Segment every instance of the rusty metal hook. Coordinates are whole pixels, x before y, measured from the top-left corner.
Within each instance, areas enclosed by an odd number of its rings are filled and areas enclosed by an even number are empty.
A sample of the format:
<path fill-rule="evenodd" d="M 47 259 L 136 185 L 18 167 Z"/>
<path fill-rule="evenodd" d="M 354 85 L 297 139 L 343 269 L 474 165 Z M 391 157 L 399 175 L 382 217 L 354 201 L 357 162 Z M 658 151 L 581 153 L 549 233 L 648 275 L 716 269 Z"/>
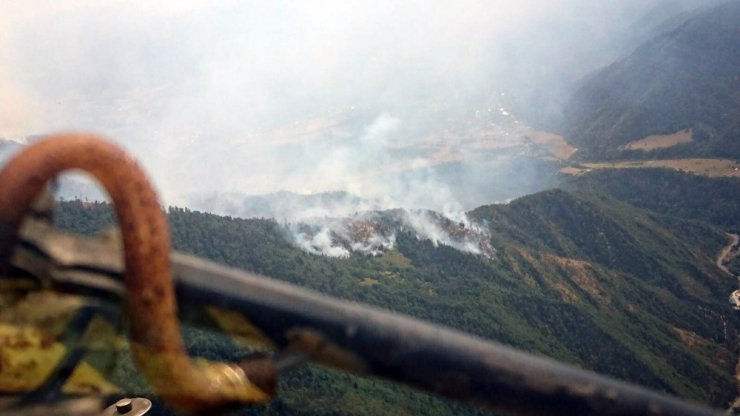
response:
<path fill-rule="evenodd" d="M 167 222 L 154 190 L 142 170 L 124 150 L 108 141 L 90 134 L 60 134 L 32 144 L 7 164 L 0 174 L 0 270 L 7 273 L 10 255 L 16 243 L 19 226 L 31 203 L 48 181 L 67 169 L 80 169 L 90 174 L 100 182 L 112 199 L 122 233 L 125 261 L 125 283 L 127 294 L 127 308 L 131 323 L 131 347 L 138 366 L 151 386 L 169 405 L 178 410 L 196 413 L 232 407 L 241 404 L 266 402 L 274 392 L 274 366 L 265 370 L 265 362 L 260 362 L 262 373 L 250 380 L 243 365 L 228 363 L 214 363 L 194 362 L 187 356 L 180 332 L 169 256 L 171 245 Z"/>

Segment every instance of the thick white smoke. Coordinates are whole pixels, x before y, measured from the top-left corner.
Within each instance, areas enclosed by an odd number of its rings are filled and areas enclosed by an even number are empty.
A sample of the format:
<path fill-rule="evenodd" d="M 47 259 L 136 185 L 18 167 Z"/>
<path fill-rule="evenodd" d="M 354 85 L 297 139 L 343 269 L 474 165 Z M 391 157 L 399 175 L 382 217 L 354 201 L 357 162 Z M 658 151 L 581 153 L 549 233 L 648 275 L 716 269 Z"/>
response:
<path fill-rule="evenodd" d="M 692 5 L 706 4 L 705 0 L 623 0 L 615 2 L 595 2 L 588 0 L 475 0 L 418 2 L 330 0 L 302 3 L 283 1 L 157 1 L 98 2 L 91 0 L 0 0 L 0 137 L 18 137 L 61 130 L 91 130 L 112 136 L 141 158 L 170 204 L 187 204 L 193 194 L 217 191 L 259 194 L 285 190 L 304 193 L 343 190 L 364 196 L 364 188 L 382 189 L 386 178 L 378 173 L 404 170 L 393 158 L 374 160 L 376 146 L 394 145 L 400 153 L 422 138 L 454 129 L 463 121 L 488 108 L 505 108 L 512 114 L 558 106 L 557 92 L 624 51 L 626 34 L 642 33 L 660 22 L 632 25 L 655 7 L 667 17 Z M 436 159 L 458 160 L 464 156 L 457 147 L 462 137 L 449 134 L 449 149 L 437 149 Z M 376 143 L 376 128 L 393 142 Z M 421 157 L 415 169 L 423 169 L 432 157 Z"/>
<path fill-rule="evenodd" d="M 462 212 L 453 219 L 429 210 L 416 210 L 396 209 L 392 210 L 365 212 L 342 218 L 308 218 L 296 223 L 291 223 L 285 226 L 296 246 L 310 253 L 332 257 L 347 257 L 354 253 L 366 255 L 379 255 L 394 248 L 396 244 L 397 233 L 402 232 L 410 233 L 418 239 L 431 241 L 434 246 L 445 245 L 464 252 L 491 258 L 495 255 L 495 250 L 490 243 L 490 233 L 486 227 L 470 222 Z"/>
<path fill-rule="evenodd" d="M 62 130 L 89 130 L 113 137 L 143 162 L 167 203 L 241 216 L 264 215 L 291 218 L 351 216 L 356 211 L 397 208 L 437 210 L 467 229 L 474 229 L 459 213 L 476 206 L 542 189 L 542 161 L 528 138 L 527 123 L 545 126 L 556 117 L 569 89 L 583 76 L 630 50 L 665 18 L 709 2 L 705 0 L 624 0 L 606 3 L 589 0 L 525 0 L 395 1 L 325 0 L 310 2 L 264 0 L 252 2 L 191 0 L 101 2 L 90 0 L 0 0 L 0 138 L 22 137 Z M 303 206 L 269 197 L 260 211 L 258 196 L 282 191 L 308 195 L 341 191 L 365 200 Z M 475 252 L 475 244 L 444 236 L 452 231 L 409 214 L 408 224 L 419 236 Z M 299 243 L 318 252 L 345 253 L 331 243 L 340 230 L 331 230 Z M 392 243 L 388 234 L 383 241 L 361 243 L 357 250 L 368 252 Z"/>

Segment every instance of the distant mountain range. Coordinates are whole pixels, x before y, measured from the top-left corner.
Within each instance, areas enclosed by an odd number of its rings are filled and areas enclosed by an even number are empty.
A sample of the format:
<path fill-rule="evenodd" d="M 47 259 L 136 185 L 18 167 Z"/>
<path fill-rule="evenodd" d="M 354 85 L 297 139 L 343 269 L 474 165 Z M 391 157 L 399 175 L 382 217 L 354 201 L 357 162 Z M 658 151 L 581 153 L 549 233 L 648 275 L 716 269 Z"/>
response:
<path fill-rule="evenodd" d="M 659 27 L 664 31 L 643 44 L 632 53 L 591 76 L 573 96 L 565 111 L 564 132 L 567 140 L 580 149 L 576 156 L 581 159 L 602 159 L 687 156 L 740 157 L 740 23 L 740 2 L 732 1 L 721 5 L 693 13 L 678 22 L 674 19 Z"/>

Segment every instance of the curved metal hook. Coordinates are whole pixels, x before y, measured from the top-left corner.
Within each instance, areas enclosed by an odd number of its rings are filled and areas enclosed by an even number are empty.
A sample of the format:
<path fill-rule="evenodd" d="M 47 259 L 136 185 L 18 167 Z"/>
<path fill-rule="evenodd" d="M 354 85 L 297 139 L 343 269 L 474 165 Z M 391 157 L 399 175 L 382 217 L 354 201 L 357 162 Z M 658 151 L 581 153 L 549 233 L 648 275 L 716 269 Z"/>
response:
<path fill-rule="evenodd" d="M 169 256 L 171 243 L 167 222 L 154 190 L 142 170 L 130 156 L 119 147 L 97 136 L 86 134 L 62 134 L 34 143 L 8 163 L 0 174 L 0 257 L 2 271 L 7 271 L 9 259 L 16 242 L 19 225 L 32 202 L 49 180 L 68 169 L 80 169 L 90 174 L 98 180 L 111 197 L 122 233 L 125 259 L 125 284 L 127 292 L 127 308 L 131 323 L 131 345 L 137 364 L 154 391 L 175 409 L 188 412 L 200 412 L 269 400 L 272 391 L 267 392 L 249 380 L 243 368 L 236 364 L 191 362 L 186 353 L 180 332 Z"/>

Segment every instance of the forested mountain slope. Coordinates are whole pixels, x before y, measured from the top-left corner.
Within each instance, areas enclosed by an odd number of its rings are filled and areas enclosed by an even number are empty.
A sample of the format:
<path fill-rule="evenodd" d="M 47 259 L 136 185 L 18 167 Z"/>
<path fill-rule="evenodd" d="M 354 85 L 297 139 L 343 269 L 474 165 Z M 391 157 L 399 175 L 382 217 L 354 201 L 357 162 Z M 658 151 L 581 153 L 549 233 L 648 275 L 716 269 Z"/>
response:
<path fill-rule="evenodd" d="M 573 177 L 564 177 L 559 186 L 565 189 L 605 194 L 638 207 L 651 210 L 664 215 L 700 220 L 716 225 L 727 231 L 740 232 L 740 178 L 713 178 L 667 169 L 604 169 L 595 170 Z"/>
<path fill-rule="evenodd" d="M 421 318 L 652 387 L 722 407 L 735 395 L 734 367 L 737 349 L 734 332 L 737 323 L 725 301 L 737 283 L 715 268 L 713 258 L 726 242 L 723 232 L 703 223 L 660 216 L 602 196 L 555 190 L 520 198 L 509 204 L 479 207 L 468 215 L 490 227 L 492 245 L 498 250 L 495 259 L 472 255 L 398 231 L 394 248 L 379 256 L 353 255 L 347 258 L 331 258 L 307 254 L 292 246 L 281 224 L 271 220 L 244 220 L 173 208 L 169 212 L 175 248 L 223 263 L 251 270 L 340 297 L 360 301 Z M 286 378 L 281 385 L 281 397 L 269 406 L 251 410 L 276 414 L 475 414 L 478 410 L 434 398 L 389 384 L 311 369 Z M 58 225 L 81 232 L 92 232 L 112 219 L 107 205 L 74 201 L 60 203 Z M 191 347 L 195 352 L 221 356 L 235 349 L 218 345 L 212 337 L 192 336 Z"/>
<path fill-rule="evenodd" d="M 565 111 L 564 131 L 567 140 L 581 149 L 577 156 L 584 159 L 693 156 L 740 157 L 740 25 L 740 2 L 730 1 L 724 4 L 698 13 L 642 45 L 630 55 L 591 76 L 574 95 Z M 690 132 L 692 141 L 652 150 L 629 150 L 627 144 L 652 135 L 669 135 L 682 131 Z"/>

